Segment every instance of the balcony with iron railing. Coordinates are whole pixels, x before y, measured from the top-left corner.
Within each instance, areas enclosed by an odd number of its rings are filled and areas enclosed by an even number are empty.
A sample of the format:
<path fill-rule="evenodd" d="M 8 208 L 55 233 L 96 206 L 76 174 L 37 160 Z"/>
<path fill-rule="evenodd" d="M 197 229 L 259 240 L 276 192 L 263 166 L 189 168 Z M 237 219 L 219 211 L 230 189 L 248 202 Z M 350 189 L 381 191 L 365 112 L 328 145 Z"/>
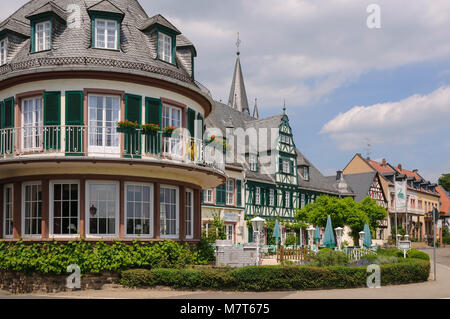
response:
<path fill-rule="evenodd" d="M 44 126 L 39 125 L 14 128 L 0 129 L 0 160 L 13 159 L 33 158 L 37 156 L 70 157 L 78 157 L 109 159 L 146 160 L 159 160 L 168 163 L 183 163 L 215 170 L 222 174 L 225 170 L 225 164 L 208 156 L 206 150 L 207 146 L 204 140 L 190 137 L 189 134 L 179 133 L 169 135 L 161 131 L 157 131 L 144 134 L 140 129 L 119 133 L 115 126 L 98 126 L 66 125 Z"/>

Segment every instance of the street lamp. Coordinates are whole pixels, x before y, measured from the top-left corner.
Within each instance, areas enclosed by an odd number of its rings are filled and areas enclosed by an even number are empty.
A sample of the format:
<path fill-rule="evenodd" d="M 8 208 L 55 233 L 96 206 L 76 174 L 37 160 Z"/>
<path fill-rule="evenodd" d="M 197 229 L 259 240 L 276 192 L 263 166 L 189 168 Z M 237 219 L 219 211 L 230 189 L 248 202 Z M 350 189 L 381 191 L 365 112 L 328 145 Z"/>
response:
<path fill-rule="evenodd" d="M 360 248 L 361 247 L 363 246 L 363 242 L 365 234 L 364 230 L 363 232 L 362 230 L 360 233 L 359 231 L 359 235 L 361 242 Z"/>
<path fill-rule="evenodd" d="M 307 229 L 308 233 L 308 238 L 309 244 L 311 249 L 313 249 L 313 245 L 314 237 L 315 228 L 312 226 L 311 226 Z"/>
<path fill-rule="evenodd" d="M 264 228 L 265 220 L 259 217 L 256 217 L 251 220 L 252 224 L 253 231 L 256 233 L 257 241 L 257 253 L 256 251 L 257 257 L 257 265 L 260 265 L 260 257 L 259 253 L 260 239 L 260 235 Z"/>
<path fill-rule="evenodd" d="M 341 227 L 337 227 L 336 229 L 335 227 L 336 237 L 339 251 L 340 250 L 341 250 L 342 239 L 343 235 L 343 228 Z"/>

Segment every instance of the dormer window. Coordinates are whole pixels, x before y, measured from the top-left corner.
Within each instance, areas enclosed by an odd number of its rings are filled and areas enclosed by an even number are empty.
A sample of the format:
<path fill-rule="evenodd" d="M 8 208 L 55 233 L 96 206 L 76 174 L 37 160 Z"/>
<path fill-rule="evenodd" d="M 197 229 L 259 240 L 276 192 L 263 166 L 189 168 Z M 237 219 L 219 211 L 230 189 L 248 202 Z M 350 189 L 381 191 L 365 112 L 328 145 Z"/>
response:
<path fill-rule="evenodd" d="M 173 37 L 161 32 L 158 32 L 158 58 L 162 60 L 169 63 L 173 63 Z"/>
<path fill-rule="evenodd" d="M 301 171 L 301 175 L 302 175 L 304 180 L 307 181 L 311 180 L 310 179 L 310 171 L 308 166 L 302 166 L 300 167 Z"/>
<path fill-rule="evenodd" d="M 4 39 L 0 41 L 0 65 L 3 65 L 7 63 L 7 41 L 8 40 Z"/>
<path fill-rule="evenodd" d="M 115 20 L 99 19 L 95 19 L 95 48 L 106 49 L 110 49 L 114 50 L 118 49 L 118 22 Z"/>
<path fill-rule="evenodd" d="M 34 36 L 35 45 L 34 48 L 34 52 L 46 51 L 51 49 L 51 25 L 50 21 L 43 21 L 45 22 L 40 22 L 35 24 L 34 29 L 35 29 Z"/>
<path fill-rule="evenodd" d="M 258 156 L 255 154 L 250 154 L 249 157 L 249 162 L 250 170 L 254 172 L 257 172 L 258 170 Z"/>

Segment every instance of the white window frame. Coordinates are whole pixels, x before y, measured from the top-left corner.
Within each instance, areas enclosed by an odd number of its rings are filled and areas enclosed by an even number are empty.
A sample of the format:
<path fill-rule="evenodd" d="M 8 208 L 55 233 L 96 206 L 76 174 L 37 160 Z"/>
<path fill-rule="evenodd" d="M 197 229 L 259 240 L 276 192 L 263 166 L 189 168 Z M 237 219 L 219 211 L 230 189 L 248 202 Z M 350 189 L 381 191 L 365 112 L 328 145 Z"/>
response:
<path fill-rule="evenodd" d="M 116 20 L 110 19 L 95 18 L 94 23 L 94 29 L 95 27 L 94 34 L 95 48 L 100 49 L 113 50 L 117 50 L 118 48 L 118 23 Z M 112 48 L 108 47 L 108 38 L 109 34 L 107 25 L 112 22 L 115 24 L 114 30 L 114 45 Z M 97 33 L 98 35 L 98 22 L 104 22 L 105 26 L 104 27 L 104 45 L 103 47 L 99 45 L 98 40 Z"/>
<path fill-rule="evenodd" d="M 49 186 L 49 210 L 50 208 L 49 217 L 49 236 L 56 238 L 76 238 L 80 237 L 80 200 L 81 196 L 80 191 L 81 193 L 80 180 L 53 180 L 55 181 L 50 181 Z M 78 234 L 54 234 L 54 186 L 57 184 L 66 185 L 70 185 L 74 184 L 78 185 L 78 210 L 77 214 L 78 230 Z"/>
<path fill-rule="evenodd" d="M 234 197 L 235 191 L 235 180 L 233 179 L 229 179 L 226 183 L 226 205 L 234 205 L 235 201 Z"/>
<path fill-rule="evenodd" d="M 194 194 L 193 190 L 189 189 L 187 189 L 186 192 L 186 239 L 193 239 L 194 235 L 194 206 L 195 208 L 194 199 Z M 191 214 L 190 223 L 190 231 L 191 235 L 187 235 L 187 228 L 188 230 L 187 223 L 188 219 L 187 216 L 187 212 L 189 208 L 190 210 L 190 216 Z M 191 207 L 188 207 L 188 198 L 187 194 L 191 194 L 189 195 L 191 198 Z"/>
<path fill-rule="evenodd" d="M 290 174 L 290 161 L 287 159 L 281 159 L 282 161 L 282 170 L 284 174 Z"/>
<path fill-rule="evenodd" d="M 285 194 L 285 206 L 286 208 L 290 208 L 290 204 L 291 194 L 289 191 L 286 191 Z"/>
<path fill-rule="evenodd" d="M 118 99 L 118 105 L 117 110 L 113 108 L 112 112 L 118 111 L 118 121 L 121 121 L 121 97 L 117 95 L 89 94 L 88 97 L 87 115 L 88 119 L 88 155 L 92 156 L 97 156 L 120 157 L 121 147 L 120 135 L 117 131 L 117 126 L 113 118 L 111 122 L 106 120 L 106 98 Z M 99 122 L 99 119 L 90 119 L 91 111 L 91 98 L 102 98 L 102 126 L 98 127 L 95 125 L 91 125 L 91 122 Z M 98 129 L 102 129 L 102 145 L 96 145 L 98 143 L 92 142 L 91 138 L 95 138 L 96 133 Z M 112 140 L 112 146 L 106 146 L 107 136 L 110 135 L 111 139 L 115 139 L 115 142 Z M 114 145 L 116 141 L 118 146 Z M 106 125 L 111 124 L 111 127 Z M 98 110 L 98 105 L 96 107 Z"/>
<path fill-rule="evenodd" d="M 26 186 L 31 186 L 35 185 L 37 186 L 41 186 L 41 223 L 42 221 L 43 208 L 42 206 L 44 198 L 42 196 L 42 184 L 39 180 L 34 182 L 26 182 L 22 184 L 22 194 L 21 221 L 22 231 L 21 229 L 22 237 L 25 238 L 41 238 L 42 236 L 42 225 L 41 228 L 41 233 L 39 234 L 25 234 L 25 202 L 26 198 L 25 193 Z"/>
<path fill-rule="evenodd" d="M 34 37 L 35 42 L 34 43 L 34 48 L 35 52 L 38 52 L 47 51 L 51 49 L 51 45 L 52 41 L 51 37 L 52 33 L 52 27 L 50 21 L 46 21 L 40 22 L 35 24 Z M 38 26 L 43 26 L 42 33 L 42 39 L 39 36 Z M 42 45 L 42 49 L 39 49 L 40 45 L 40 40 L 42 40 Z"/>
<path fill-rule="evenodd" d="M 258 156 L 255 154 L 249 154 L 249 162 L 250 170 L 254 172 L 257 172 L 258 170 Z"/>
<path fill-rule="evenodd" d="M 42 96 L 37 96 L 33 97 L 27 98 L 21 100 L 21 122 L 22 128 L 21 137 L 22 149 L 25 151 L 37 151 L 42 150 L 43 146 L 44 138 L 43 134 L 44 120 L 44 102 Z M 36 103 L 39 99 L 41 103 L 40 106 L 40 118 L 36 117 L 36 112 L 32 112 L 32 123 L 28 123 L 25 127 L 25 102 L 29 103 L 33 100 L 33 107 L 36 107 Z M 30 137 L 32 142 L 30 147 L 25 147 L 25 139 Z M 28 130 L 31 129 L 31 133 L 30 136 L 25 136 L 26 130 Z"/>
<path fill-rule="evenodd" d="M 303 166 L 303 171 L 302 173 L 304 174 L 302 174 L 305 181 L 309 181 L 310 179 L 310 170 L 308 166 Z"/>
<path fill-rule="evenodd" d="M 8 42 L 6 37 L 5 39 L 1 40 L 0 41 L 0 66 L 6 64 L 7 62 L 7 57 L 8 49 L 7 51 Z"/>
<path fill-rule="evenodd" d="M 11 238 L 13 237 L 14 229 L 14 215 L 13 208 L 14 192 L 13 194 L 14 189 L 12 184 L 8 184 L 4 186 L 3 193 L 3 237 L 6 238 Z M 12 235 L 5 235 L 7 226 L 6 221 L 6 212 L 7 204 L 9 204 L 10 213 L 12 222 L 13 222 L 13 228 L 11 234 Z M 10 189 L 11 198 L 9 203 L 7 203 L 6 194 L 6 189 Z"/>
<path fill-rule="evenodd" d="M 120 182 L 116 181 L 94 180 L 86 181 L 85 193 L 85 233 L 87 238 L 113 238 L 119 236 L 120 218 Z M 91 198 L 89 190 L 90 190 L 90 185 L 94 184 L 108 184 L 116 186 L 116 199 L 115 201 L 116 205 L 115 226 L 115 234 L 91 234 L 89 228 L 90 230 L 90 204 Z"/>
<path fill-rule="evenodd" d="M 161 185 L 160 188 L 160 192 L 163 188 L 166 189 L 174 189 L 176 190 L 175 197 L 176 217 L 176 234 L 174 235 L 163 235 L 161 231 L 160 232 L 160 238 L 163 239 L 178 239 L 180 234 L 179 228 L 180 218 L 180 213 L 179 192 L 179 187 L 170 185 Z M 158 203 L 160 206 L 160 224 L 159 226 L 161 230 L 161 199 L 160 197 L 160 202 Z"/>
<path fill-rule="evenodd" d="M 260 187 L 256 187 L 255 190 L 255 204 L 260 205 L 261 203 L 261 189 Z"/>
<path fill-rule="evenodd" d="M 275 191 L 274 189 L 270 189 L 269 192 L 269 206 L 274 206 L 275 204 Z"/>
<path fill-rule="evenodd" d="M 148 183 L 128 182 L 124 182 L 124 208 L 125 206 L 124 213 L 124 221 L 125 237 L 130 238 L 154 238 L 154 218 L 155 220 L 154 211 L 154 184 Z M 128 234 L 127 221 L 128 199 L 128 195 L 127 186 L 131 186 L 129 185 L 136 186 L 144 186 L 150 188 L 150 234 L 136 235 L 138 234 Z"/>
<path fill-rule="evenodd" d="M 213 195 L 213 189 L 206 189 L 205 192 L 205 197 L 204 202 L 206 203 L 210 203 L 210 204 L 214 202 Z"/>
<path fill-rule="evenodd" d="M 182 128 L 183 122 L 183 109 L 180 107 L 174 106 L 167 104 L 163 104 L 162 109 L 162 129 L 165 129 L 166 127 L 173 126 L 177 129 Z M 182 156 L 182 149 L 183 145 L 182 145 L 180 137 L 174 136 L 168 137 L 163 137 L 163 153 L 176 156 Z M 179 123 L 175 123 L 175 118 L 174 116 L 175 112 L 179 112 Z M 167 116 L 165 116 L 167 111 Z"/>
<path fill-rule="evenodd" d="M 172 37 L 164 33 L 160 32 L 158 32 L 158 58 L 161 60 L 172 64 L 173 62 L 173 41 Z M 165 48 L 167 41 L 170 44 L 169 53 L 168 59 L 167 57 L 166 46 Z"/>

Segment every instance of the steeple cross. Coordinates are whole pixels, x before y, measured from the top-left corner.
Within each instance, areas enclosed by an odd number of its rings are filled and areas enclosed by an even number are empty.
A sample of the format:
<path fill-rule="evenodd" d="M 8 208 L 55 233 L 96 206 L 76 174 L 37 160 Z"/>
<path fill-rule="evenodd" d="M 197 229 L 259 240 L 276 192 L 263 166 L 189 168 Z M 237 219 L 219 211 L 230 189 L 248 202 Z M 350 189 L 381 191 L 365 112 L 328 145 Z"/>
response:
<path fill-rule="evenodd" d="M 240 32 L 237 32 L 237 40 L 236 44 L 237 50 L 237 55 L 240 55 L 240 47 L 241 43 L 240 36 Z"/>

